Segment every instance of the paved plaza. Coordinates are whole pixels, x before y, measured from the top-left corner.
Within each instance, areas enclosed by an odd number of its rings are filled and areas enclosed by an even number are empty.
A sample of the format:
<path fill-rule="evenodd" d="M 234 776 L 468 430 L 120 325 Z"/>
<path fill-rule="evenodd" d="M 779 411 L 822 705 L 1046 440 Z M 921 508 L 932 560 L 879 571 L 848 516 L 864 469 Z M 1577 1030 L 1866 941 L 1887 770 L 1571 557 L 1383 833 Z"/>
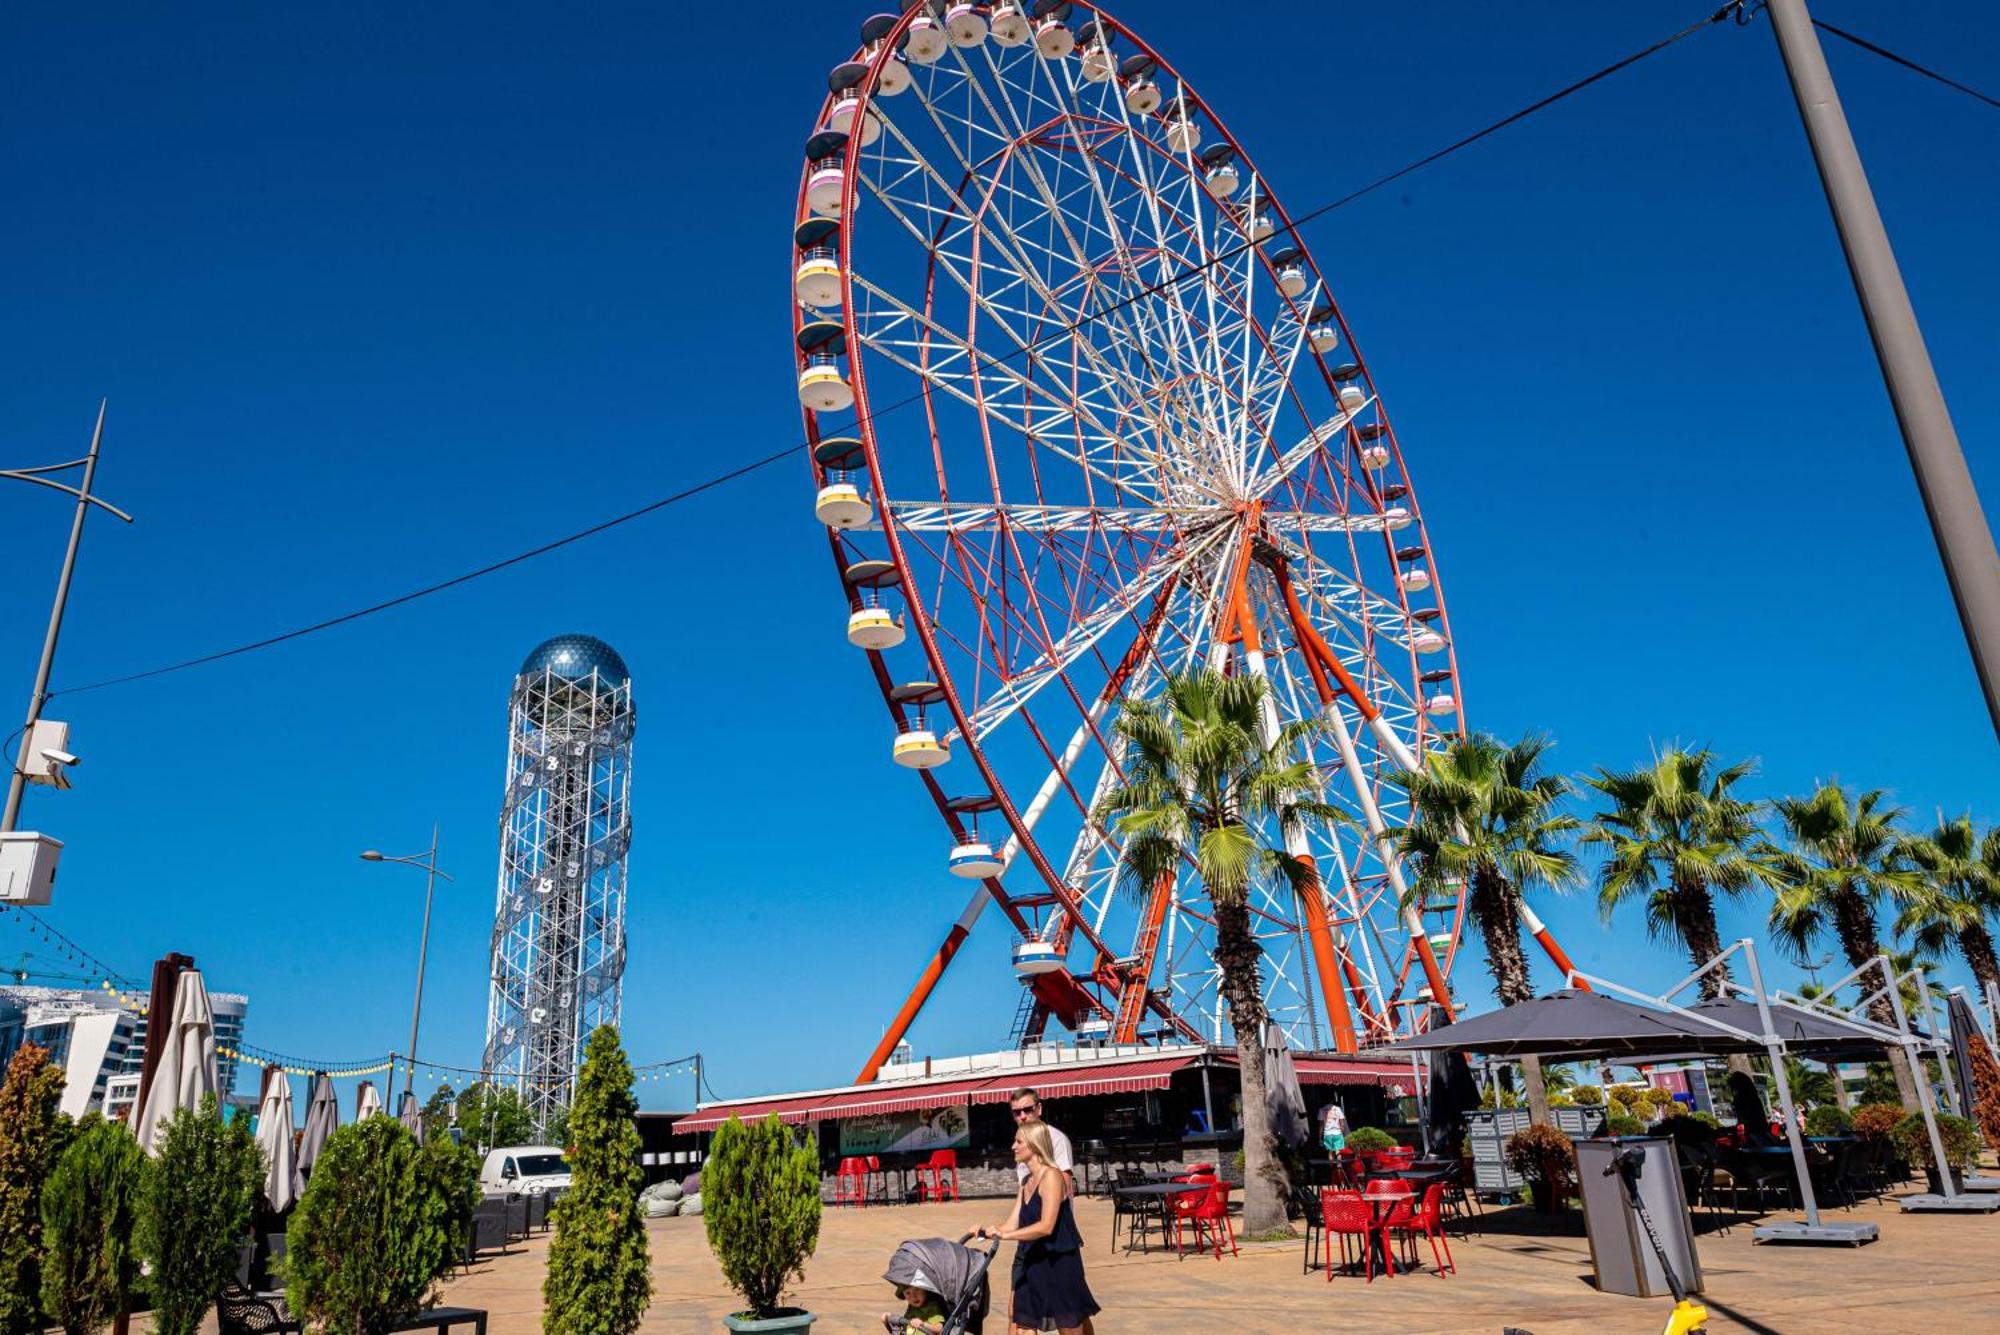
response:
<path fill-rule="evenodd" d="M 1490 1211 L 1451 1239 L 1460 1274 L 1441 1278 L 1426 1272 L 1366 1283 L 1358 1276 L 1301 1275 L 1301 1243 L 1243 1245 L 1242 1255 L 1223 1260 L 1110 1252 L 1110 1205 L 1088 1198 L 1077 1203 L 1090 1282 L 1103 1308 L 1099 1332 L 1295 1332 L 1498 1332 L 1510 1324 L 1538 1335 L 1598 1335 L 1659 1330 L 1668 1303 L 1599 1294 L 1592 1285 L 1589 1249 L 1572 1215 L 1564 1232 L 1549 1234 L 1525 1210 Z M 1889 1202 L 1835 1215 L 1879 1222 L 1882 1239 L 1862 1249 L 1753 1246 L 1748 1222 L 1700 1238 L 1712 1330 L 1807 1335 L 1843 1330 L 1936 1332 L 1941 1335 L 2000 1329 L 2000 1217 L 1901 1216 Z M 814 1331 L 836 1335 L 880 1329 L 877 1317 L 891 1305 L 888 1287 L 879 1278 L 896 1243 L 910 1237 L 960 1235 L 980 1223 L 999 1223 L 1005 1201 L 827 1211 L 817 1252 L 793 1300 L 820 1315 Z M 699 1218 L 648 1221 L 656 1294 L 643 1328 L 649 1332 L 718 1332 L 735 1303 L 707 1247 Z M 491 1309 L 491 1335 L 529 1335 L 540 1330 L 540 1293 L 547 1239 L 540 1234 L 449 1284 L 447 1301 Z M 1013 1244 L 1005 1244 L 998 1264 L 1003 1284 Z"/>

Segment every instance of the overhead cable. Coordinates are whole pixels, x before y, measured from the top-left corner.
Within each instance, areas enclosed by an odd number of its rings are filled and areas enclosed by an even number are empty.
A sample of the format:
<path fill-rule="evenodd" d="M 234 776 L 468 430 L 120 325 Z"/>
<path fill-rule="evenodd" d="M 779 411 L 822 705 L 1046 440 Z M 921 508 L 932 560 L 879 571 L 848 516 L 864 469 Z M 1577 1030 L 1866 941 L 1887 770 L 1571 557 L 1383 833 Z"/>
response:
<path fill-rule="evenodd" d="M 47 696 L 74 695 L 169 675 L 267 649 L 370 617 L 491 575 L 627 524 L 797 454 L 801 446 L 790 446 L 624 513 L 493 562 L 397 596 L 283 632 L 164 665 L 49 691 Z M 1487 138 L 1741 11 L 1743 0 L 1733 0 L 1706 17 L 1367 184 L 1298 216 L 1276 232 L 1291 232 Z M 981 360 L 997 367 L 1055 341 L 1067 338 L 1128 306 L 1245 253 L 1259 243 L 1247 242 L 1217 253 L 1135 293 L 1002 355 L 972 349 Z M 854 423 L 871 422 L 925 399 L 925 389 L 873 409 Z"/>

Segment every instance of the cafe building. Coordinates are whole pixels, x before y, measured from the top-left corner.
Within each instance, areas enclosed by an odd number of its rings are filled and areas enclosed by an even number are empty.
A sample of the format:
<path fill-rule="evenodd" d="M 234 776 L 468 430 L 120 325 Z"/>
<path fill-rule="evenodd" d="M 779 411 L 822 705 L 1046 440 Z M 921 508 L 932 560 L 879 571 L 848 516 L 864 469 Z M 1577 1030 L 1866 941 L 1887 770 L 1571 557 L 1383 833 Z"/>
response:
<path fill-rule="evenodd" d="M 1240 1086 L 1235 1048 L 1193 1044 L 1178 1046 L 1051 1046 L 950 1058 L 925 1058 L 884 1066 L 877 1080 L 861 1085 L 705 1103 L 672 1123 L 674 1136 L 707 1135 L 734 1116 L 750 1122 L 775 1114 L 816 1146 L 826 1176 L 846 1157 L 878 1157 L 891 1199 L 905 1192 L 909 1171 L 940 1149 L 954 1152 L 963 1195 L 1003 1195 L 1013 1191 L 1012 1124 L 1007 1105 L 1017 1090 L 1032 1088 L 1043 1102 L 1043 1118 L 1069 1136 L 1076 1154 L 1079 1187 L 1089 1187 L 1119 1169 L 1159 1170 L 1209 1162 L 1230 1179 L 1241 1178 L 1233 1157 L 1242 1144 Z M 1412 1140 L 1418 1121 L 1418 1077 L 1410 1061 L 1337 1054 L 1296 1054 L 1293 1059 L 1312 1126 L 1328 1102 L 1340 1102 L 1352 1127 L 1373 1125 Z"/>

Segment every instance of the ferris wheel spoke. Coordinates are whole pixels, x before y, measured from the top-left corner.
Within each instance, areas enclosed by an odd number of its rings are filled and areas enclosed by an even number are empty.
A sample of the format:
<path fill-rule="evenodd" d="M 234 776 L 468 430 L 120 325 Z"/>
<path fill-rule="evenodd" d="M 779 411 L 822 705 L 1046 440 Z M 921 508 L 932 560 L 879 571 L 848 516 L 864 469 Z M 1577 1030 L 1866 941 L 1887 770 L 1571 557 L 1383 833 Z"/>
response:
<path fill-rule="evenodd" d="M 1087 400 L 1072 397 L 1065 399 L 993 355 L 980 352 L 965 337 L 907 305 L 863 276 L 855 273 L 851 281 L 893 306 L 932 336 L 908 345 L 919 357 L 940 341 L 955 354 L 949 363 L 927 364 L 894 343 L 863 334 L 869 348 L 969 407 L 994 419 L 1046 450 L 1069 460 L 1120 494 L 1152 495 L 1159 487 L 1152 468 L 1118 448 L 1125 436 L 1116 424 L 1105 423 Z M 1092 428 L 1082 439 L 1100 442 L 1097 453 L 1081 447 L 1073 451 L 1057 445 L 1066 424 Z M 1004 390 L 989 394 L 980 364 L 998 374 Z M 1037 397 L 1047 398 L 1047 407 L 1034 416 Z M 1004 410 L 1010 407 L 1020 415 L 1011 418 Z"/>
<path fill-rule="evenodd" d="M 1176 556 L 1161 560 L 1115 591 L 1102 603 L 1074 620 L 1067 632 L 1036 661 L 1013 674 L 995 693 L 978 703 L 969 716 L 974 741 L 983 739 L 1046 685 L 1092 649 L 1118 622 L 1138 614 L 1141 605 L 1170 579 L 1214 553 L 1228 535 L 1225 529 L 1198 538 Z"/>
<path fill-rule="evenodd" d="M 1073 532 L 1171 535 L 1197 526 L 1212 527 L 1216 521 L 1212 507 L 1166 506 L 1145 509 L 1091 506 L 1071 506 L 1013 503 L 1001 504 L 886 500 L 881 504 L 893 514 L 897 529 L 915 532 L 963 533 L 1001 527 L 1020 532 Z"/>
<path fill-rule="evenodd" d="M 1342 434 L 1359 413 L 1365 410 L 1365 405 L 1351 410 L 1344 409 L 1319 425 L 1312 427 L 1304 438 L 1281 454 L 1245 486 L 1245 495 L 1250 500 L 1262 500 L 1271 495 L 1279 483 L 1290 477 L 1300 465 L 1344 438 Z"/>
<path fill-rule="evenodd" d="M 1058 296 L 1057 263 L 1076 264 L 1079 275 L 1092 272 L 1086 259 L 1072 242 L 1068 255 L 1027 237 L 1014 227 L 1005 204 L 1012 189 L 1003 177 L 989 179 L 960 147 L 954 135 L 945 135 L 964 180 L 980 184 L 983 197 L 974 201 L 953 185 L 904 137 L 902 142 L 926 170 L 928 182 L 945 195 L 954 216 L 945 220 L 963 219 L 966 225 L 930 238 L 898 209 L 896 215 L 910 233 L 940 260 L 948 256 L 959 260 L 958 265 L 939 263 L 949 277 L 998 319 L 998 311 L 981 295 L 981 285 L 967 276 L 983 267 L 970 257 L 955 257 L 949 247 L 952 240 L 977 238 L 990 241 L 1011 263 L 992 267 L 1033 289 L 1048 311 L 1056 314 L 1073 333 L 1069 342 L 1080 365 L 1087 359 L 1090 373 L 1119 392 L 1128 405 L 1143 409 L 1148 402 L 1143 385 L 1129 370 L 1112 364 L 1091 340 L 1074 333 L 1084 312 L 1068 309 Z M 1040 350 L 1031 338 L 1002 320 L 1011 340 L 1034 361 Z M 939 110 L 920 89 L 921 102 L 934 124 L 945 129 Z M 984 94 L 984 85 L 966 65 L 966 86 Z M 1034 153 L 1022 152 L 1008 160 L 1028 162 L 1030 171 L 1037 170 Z M 1039 269 L 1028 257 L 1041 254 L 1047 267 Z M 902 138 L 901 129 L 886 121 L 892 133 Z M 1037 198 L 1036 204 L 1046 206 L 1052 201 Z M 924 207 L 936 213 L 936 206 L 927 202 Z M 989 98 L 985 105 L 998 115 Z"/>

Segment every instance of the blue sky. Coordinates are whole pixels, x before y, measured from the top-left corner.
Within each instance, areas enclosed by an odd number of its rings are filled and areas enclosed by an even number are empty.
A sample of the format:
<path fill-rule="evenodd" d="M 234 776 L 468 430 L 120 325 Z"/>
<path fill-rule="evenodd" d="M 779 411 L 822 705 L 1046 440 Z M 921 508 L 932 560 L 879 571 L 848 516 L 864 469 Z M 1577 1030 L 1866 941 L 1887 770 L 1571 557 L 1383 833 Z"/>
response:
<path fill-rule="evenodd" d="M 830 4 L 745 22 L 740 6 L 350 8 L 13 6 L 0 16 L 0 455 L 11 467 L 79 454 L 100 394 L 112 401 L 101 488 L 140 523 L 92 523 L 55 679 L 59 688 L 188 656 L 391 595 L 607 516 L 794 441 L 785 264 L 800 140 L 866 6 Z M 1448 589 L 1471 723 L 1506 734 L 1549 729 L 1565 766 L 1628 765 L 1675 737 L 1762 759 L 1757 792 L 1795 791 L 1824 776 L 1891 788 L 1907 806 L 2000 819 L 1995 746 L 1767 25 L 1721 26 L 1307 230 L 1397 420 Z M 473 1062 L 481 1042 L 508 683 L 522 655 L 546 635 L 584 629 L 616 644 L 634 669 L 639 704 L 626 1035 L 640 1061 L 702 1049 L 724 1094 L 845 1081 L 964 899 L 919 786 L 887 763 L 881 708 L 842 623 L 803 468 L 783 465 L 531 565 L 334 633 L 182 675 L 57 701 L 85 763 L 72 794 L 31 796 L 26 821 L 68 841 L 54 923 L 130 974 L 168 948 L 197 955 L 214 985 L 251 993 L 250 1040 L 303 1057 L 352 1058 L 403 1042 L 422 880 L 355 859 L 361 847 L 416 851 L 439 820 L 451 887 L 436 911 L 423 1050 Z M 1335 197 L 1692 20 L 1704 6 L 1653 2 L 1591 8 L 1146 5 L 1144 32 L 1227 119 L 1294 213 Z M 2000 332 L 1993 110 L 1835 42 L 1828 51 L 1976 477 L 2000 505 Z M 0 491 L 12 552 L 0 590 L 0 686 L 25 697 L 68 513 L 52 494 Z M 1976 83 L 2000 65 L 2000 13 L 1968 2 L 1896 8 L 1824 0 L 1819 14 Z M 961 957 L 914 1034 L 920 1053 L 996 1047 L 1015 1005 L 1004 934 L 989 930 Z M 1576 898 L 1546 911 L 1582 966 L 1664 984 L 1683 962 Z M 652 1106 L 685 1105 L 686 1083 L 647 1087 Z M 1755 930 L 1756 911 L 1731 907 L 1725 934 Z M 0 921 L 0 956 L 31 944 Z"/>

